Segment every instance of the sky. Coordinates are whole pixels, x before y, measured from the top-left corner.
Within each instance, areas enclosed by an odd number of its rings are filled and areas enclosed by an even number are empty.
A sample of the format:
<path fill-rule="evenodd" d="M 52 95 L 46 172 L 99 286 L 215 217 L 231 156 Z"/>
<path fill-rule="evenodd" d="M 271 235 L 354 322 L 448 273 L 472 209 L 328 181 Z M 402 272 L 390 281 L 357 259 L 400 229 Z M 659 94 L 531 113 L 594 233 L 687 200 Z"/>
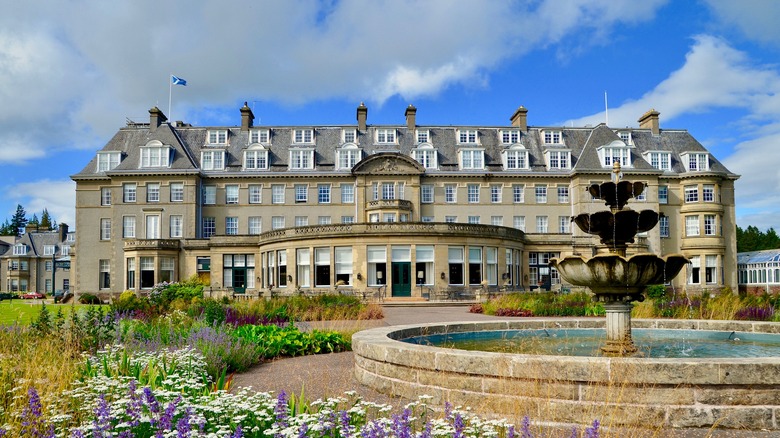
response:
<path fill-rule="evenodd" d="M 530 126 L 581 126 L 608 121 L 609 127 L 638 127 L 637 118 L 652 107 L 660 112 L 661 129 L 686 129 L 741 179 L 737 180 L 737 225 L 780 230 L 780 62 L 780 0 L 611 0 L 443 1 L 383 0 L 174 1 L 142 0 L 21 2 L 17 0 L 0 0 L 0 181 L 0 222 L 11 217 L 20 203 L 30 217 L 46 208 L 56 221 L 75 226 L 75 183 L 70 180 L 128 120 L 147 122 L 149 109 L 157 105 L 170 118 L 201 126 L 239 126 L 239 108 L 247 101 L 256 116 L 255 125 L 354 125 L 356 106 L 365 101 L 369 124 L 403 124 L 405 107 L 416 105 L 419 125 L 509 125 L 509 118 L 520 105 L 527 107 Z M 170 87 L 170 74 L 186 79 L 188 85 Z"/>

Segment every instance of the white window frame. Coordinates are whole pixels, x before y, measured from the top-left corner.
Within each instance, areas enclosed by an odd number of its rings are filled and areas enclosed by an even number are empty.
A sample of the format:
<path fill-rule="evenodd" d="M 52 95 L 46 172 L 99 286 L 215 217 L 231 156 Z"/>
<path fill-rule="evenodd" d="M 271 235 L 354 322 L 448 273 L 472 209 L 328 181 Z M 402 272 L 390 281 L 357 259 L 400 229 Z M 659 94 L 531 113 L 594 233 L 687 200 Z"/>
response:
<path fill-rule="evenodd" d="M 248 219 L 248 234 L 253 235 L 257 235 L 262 233 L 262 217 L 258 216 L 250 216 Z"/>
<path fill-rule="evenodd" d="M 272 219 L 272 230 L 281 229 L 285 228 L 285 217 L 283 216 L 273 216 Z"/>
<path fill-rule="evenodd" d="M 662 216 L 660 217 L 659 218 L 659 227 L 660 237 L 665 238 L 671 237 L 670 236 L 669 216 Z"/>
<path fill-rule="evenodd" d="M 540 204 L 546 204 L 548 201 L 548 187 L 545 185 L 535 185 L 534 187 L 535 199 L 535 203 Z"/>
<path fill-rule="evenodd" d="M 239 185 L 235 184 L 230 184 L 225 186 L 225 204 L 239 204 Z"/>
<path fill-rule="evenodd" d="M 434 201 L 434 186 L 430 184 L 422 184 L 421 187 L 421 198 L 420 202 L 424 204 L 432 204 Z"/>
<path fill-rule="evenodd" d="M 146 183 L 146 201 L 150 203 L 155 203 L 160 201 L 160 187 L 161 187 L 160 183 Z"/>
<path fill-rule="evenodd" d="M 690 172 L 701 171 L 709 171 L 709 154 L 702 152 L 688 152 L 681 154 L 681 157 L 685 166 L 686 170 Z"/>
<path fill-rule="evenodd" d="M 463 170 L 473 169 L 476 170 L 480 170 L 484 169 L 485 162 L 484 157 L 484 149 L 460 149 L 458 152 L 460 164 L 460 168 Z"/>
<path fill-rule="evenodd" d="M 341 204 L 355 204 L 355 187 L 353 184 L 345 183 L 340 184 L 341 196 Z"/>
<path fill-rule="evenodd" d="M 150 214 L 145 216 L 145 239 L 161 239 L 160 226 L 160 220 L 161 218 L 159 214 Z"/>
<path fill-rule="evenodd" d="M 262 204 L 262 184 L 250 184 L 248 187 L 249 194 L 248 199 L 250 204 Z"/>
<path fill-rule="evenodd" d="M 133 203 L 137 202 L 137 183 L 123 183 L 123 203 Z"/>
<path fill-rule="evenodd" d="M 570 169 L 571 163 L 571 158 L 569 150 L 548 150 L 544 152 L 547 159 L 548 169 L 560 169 L 565 170 Z"/>
<path fill-rule="evenodd" d="M 351 170 L 362 158 L 362 150 L 358 148 L 354 145 L 349 145 L 337 150 L 337 170 Z"/>
<path fill-rule="evenodd" d="M 296 148 L 294 149 L 290 149 L 289 154 L 289 170 L 314 170 L 314 149 L 308 148 L 302 149 Z"/>
<path fill-rule="evenodd" d="M 544 215 L 538 215 L 540 216 L 536 216 L 536 232 L 539 233 L 548 233 L 549 231 L 549 220 L 548 216 Z"/>
<path fill-rule="evenodd" d="M 205 151 L 201 151 L 201 166 L 202 170 L 210 171 L 219 170 L 224 170 L 225 164 L 225 150 L 207 150 Z"/>
<path fill-rule="evenodd" d="M 314 130 L 311 128 L 300 128 L 298 129 L 294 129 L 292 135 L 292 139 L 294 144 L 314 144 Z"/>
<path fill-rule="evenodd" d="M 557 193 L 558 203 L 563 204 L 568 204 L 570 199 L 569 187 L 567 186 L 558 186 L 557 189 Z"/>
<path fill-rule="evenodd" d="M 342 138 L 341 136 L 342 143 L 352 143 L 356 144 L 357 142 L 357 130 L 354 128 L 343 128 L 342 131 Z"/>
<path fill-rule="evenodd" d="M 55 254 L 55 249 L 56 249 L 55 245 L 44 245 L 43 248 L 43 255 L 46 256 L 50 256 Z"/>
<path fill-rule="evenodd" d="M 249 133 L 249 144 L 266 144 L 270 142 L 270 129 L 251 129 Z"/>
<path fill-rule="evenodd" d="M 684 203 L 694 203 L 699 202 L 699 192 L 698 185 L 691 185 L 687 186 L 684 186 Z"/>
<path fill-rule="evenodd" d="M 317 189 L 318 187 L 318 204 L 331 204 L 331 184 L 318 184 Z"/>
<path fill-rule="evenodd" d="M 479 144 L 479 131 L 476 129 L 458 129 L 457 134 L 457 144 Z"/>
<path fill-rule="evenodd" d="M 13 255 L 18 256 L 22 256 L 27 255 L 27 246 L 23 244 L 19 243 L 13 246 Z"/>
<path fill-rule="evenodd" d="M 702 201 L 705 202 L 714 202 L 715 200 L 715 185 L 713 184 L 704 184 L 702 188 Z"/>
<path fill-rule="evenodd" d="M 660 185 L 659 187 L 658 185 L 658 200 L 659 204 L 668 204 L 668 186 L 664 185 Z"/>
<path fill-rule="evenodd" d="M 671 170 L 671 153 L 664 151 L 650 151 L 645 154 L 646 159 L 651 165 L 653 167 L 657 169 L 667 171 Z"/>
<path fill-rule="evenodd" d="M 499 130 L 499 139 L 501 143 L 506 145 L 509 144 L 516 144 L 520 142 L 520 138 L 521 134 L 519 129 L 505 129 L 503 130 Z"/>
<path fill-rule="evenodd" d="M 244 170 L 268 170 L 269 168 L 268 150 L 261 148 L 251 148 L 244 151 L 243 162 Z"/>
<path fill-rule="evenodd" d="M 228 144 L 228 130 L 224 129 L 211 129 L 207 131 L 206 145 L 219 145 L 223 146 Z"/>
<path fill-rule="evenodd" d="M 375 132 L 375 142 L 379 144 L 397 144 L 397 132 L 395 128 L 377 128 Z"/>
<path fill-rule="evenodd" d="M 521 145 L 517 145 L 509 149 L 502 151 L 502 157 L 503 165 L 505 170 L 527 170 L 531 167 L 529 166 L 528 151 Z"/>
<path fill-rule="evenodd" d="M 111 218 L 100 218 L 100 240 L 106 241 L 111 239 Z"/>
<path fill-rule="evenodd" d="M 140 155 L 139 168 L 169 168 L 171 164 L 171 158 L 173 154 L 171 148 L 167 146 L 145 146 L 140 148 Z"/>
<path fill-rule="evenodd" d="M 457 184 L 444 184 L 445 198 L 445 203 L 457 203 Z"/>
<path fill-rule="evenodd" d="M 513 227 L 524 232 L 525 232 L 526 228 L 526 225 L 525 216 L 513 216 Z"/>
<path fill-rule="evenodd" d="M 685 217 L 686 237 L 696 236 L 700 236 L 700 230 L 699 215 L 687 215 Z"/>
<path fill-rule="evenodd" d="M 424 145 L 420 147 L 412 150 L 411 156 L 426 169 L 434 169 L 438 168 L 438 151 L 430 145 Z"/>
<path fill-rule="evenodd" d="M 286 188 L 284 184 L 272 184 L 271 188 L 272 192 L 272 204 L 285 204 L 285 200 Z"/>
<path fill-rule="evenodd" d="M 104 206 L 110 206 L 112 203 L 112 196 L 111 188 L 109 187 L 102 187 L 101 190 L 101 205 Z"/>
<path fill-rule="evenodd" d="M 122 233 L 123 238 L 136 238 L 136 216 L 128 215 L 130 216 L 123 216 L 123 235 Z"/>
<path fill-rule="evenodd" d="M 169 218 L 169 234 L 170 238 L 183 238 L 183 215 L 171 215 Z"/>
<path fill-rule="evenodd" d="M 225 217 L 225 235 L 238 235 L 239 223 L 238 217 Z"/>
<path fill-rule="evenodd" d="M 543 144 L 552 144 L 559 145 L 563 144 L 563 138 L 561 130 L 544 130 L 542 133 Z"/>
<path fill-rule="evenodd" d="M 208 238 L 216 234 L 216 222 L 215 217 L 202 217 L 202 234 L 203 238 Z"/>
<path fill-rule="evenodd" d="M 569 234 L 570 232 L 570 228 L 571 218 L 568 216 L 559 216 L 559 230 L 558 232 L 562 234 Z"/>
<path fill-rule="evenodd" d="M 170 202 L 184 202 L 184 183 L 175 182 L 170 184 L 169 188 L 170 192 Z"/>
<path fill-rule="evenodd" d="M 216 185 L 203 185 L 203 194 L 202 205 L 216 205 Z"/>
<path fill-rule="evenodd" d="M 612 167 L 615 161 L 619 162 L 622 167 L 632 167 L 631 154 L 631 149 L 621 141 L 614 141 L 608 145 L 598 148 L 598 152 L 601 160 L 602 166 L 608 168 Z"/>
<path fill-rule="evenodd" d="M 467 184 L 467 203 L 480 203 L 480 184 Z"/>
<path fill-rule="evenodd" d="M 112 170 L 118 166 L 121 162 L 121 152 L 98 152 L 97 155 L 96 172 L 103 172 Z"/>
<path fill-rule="evenodd" d="M 520 203 L 524 203 L 524 193 L 525 185 L 521 184 L 513 184 L 512 189 L 513 203 L 517 204 Z"/>
<path fill-rule="evenodd" d="M 294 187 L 295 199 L 295 203 L 304 203 L 308 202 L 308 184 L 295 184 Z"/>
<path fill-rule="evenodd" d="M 422 144 L 429 143 L 430 141 L 430 134 L 429 130 L 423 129 L 419 129 L 417 130 L 416 131 L 416 136 L 415 134 L 417 144 Z"/>
<path fill-rule="evenodd" d="M 704 226 L 704 236 L 714 236 L 718 235 L 717 228 L 717 215 L 713 214 L 706 214 L 703 216 Z"/>

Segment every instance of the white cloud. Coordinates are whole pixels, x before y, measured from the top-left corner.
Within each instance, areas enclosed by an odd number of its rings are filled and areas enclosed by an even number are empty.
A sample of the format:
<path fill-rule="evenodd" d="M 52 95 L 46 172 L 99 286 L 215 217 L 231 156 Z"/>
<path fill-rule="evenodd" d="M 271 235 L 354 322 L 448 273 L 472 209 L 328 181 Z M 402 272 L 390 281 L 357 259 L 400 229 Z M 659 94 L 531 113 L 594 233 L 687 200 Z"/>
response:
<path fill-rule="evenodd" d="M 47 209 L 52 218 L 59 223 L 66 223 L 73 229 L 75 225 L 75 182 L 68 180 L 53 180 L 43 179 L 43 180 L 20 183 L 9 188 L 8 192 L 14 203 L 14 212 L 16 204 L 22 205 L 30 219 L 35 213 L 39 218 L 43 210 Z"/>
<path fill-rule="evenodd" d="M 730 27 L 734 26 L 749 38 L 757 41 L 774 45 L 780 45 L 780 27 L 778 23 L 780 19 L 780 2 L 773 0 L 706 0 L 706 3 L 718 17 L 724 25 Z"/>

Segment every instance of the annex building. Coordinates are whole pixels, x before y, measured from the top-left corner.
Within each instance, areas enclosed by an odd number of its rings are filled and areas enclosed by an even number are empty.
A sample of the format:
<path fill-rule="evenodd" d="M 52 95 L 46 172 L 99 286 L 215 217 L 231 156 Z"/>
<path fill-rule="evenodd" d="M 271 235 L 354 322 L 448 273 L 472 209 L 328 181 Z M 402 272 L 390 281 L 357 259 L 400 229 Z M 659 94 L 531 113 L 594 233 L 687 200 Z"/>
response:
<path fill-rule="evenodd" d="M 608 181 L 614 161 L 619 161 L 626 179 L 646 183 L 646 191 L 628 206 L 637 210 L 651 209 L 664 214 L 656 228 L 638 238 L 627 252 L 682 253 L 692 261 L 674 282 L 675 287 L 691 290 L 737 286 L 734 180 L 738 179 L 685 130 L 659 128 L 659 112 L 651 110 L 639 118 L 639 128 L 528 126 L 527 109 L 521 106 L 503 126 L 435 126 L 418 124 L 416 107 L 406 107 L 404 124 L 369 125 L 366 105 L 357 106 L 355 124 L 339 126 L 254 126 L 254 112 L 245 104 L 240 110 L 240 125 L 195 127 L 182 122 L 170 123 L 158 108 L 149 109 L 149 123 L 127 122 L 81 171 L 71 177 L 77 184 L 76 225 L 80 235 L 72 255 L 74 262 L 73 286 L 77 293 L 119 293 L 125 290 L 143 291 L 162 281 L 176 281 L 196 275 L 210 283 L 212 291 L 255 294 L 272 290 L 283 293 L 343 290 L 358 292 L 386 288 L 387 296 L 418 296 L 454 290 L 485 288 L 531 289 L 559 287 L 560 277 L 548 265 L 549 258 L 574 253 L 590 255 L 599 250 L 597 239 L 571 226 L 572 215 L 606 209 L 585 190 L 590 184 Z"/>

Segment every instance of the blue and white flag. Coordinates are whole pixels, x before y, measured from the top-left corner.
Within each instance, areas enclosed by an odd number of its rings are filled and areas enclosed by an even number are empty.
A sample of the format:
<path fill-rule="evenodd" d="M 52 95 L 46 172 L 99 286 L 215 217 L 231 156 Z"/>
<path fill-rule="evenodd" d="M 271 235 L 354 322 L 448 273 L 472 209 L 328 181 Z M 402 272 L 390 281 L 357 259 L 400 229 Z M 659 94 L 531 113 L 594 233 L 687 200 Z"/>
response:
<path fill-rule="evenodd" d="M 187 81 L 185 79 L 177 77 L 178 76 L 171 75 L 172 84 L 175 85 L 180 85 L 185 86 L 187 85 Z"/>

